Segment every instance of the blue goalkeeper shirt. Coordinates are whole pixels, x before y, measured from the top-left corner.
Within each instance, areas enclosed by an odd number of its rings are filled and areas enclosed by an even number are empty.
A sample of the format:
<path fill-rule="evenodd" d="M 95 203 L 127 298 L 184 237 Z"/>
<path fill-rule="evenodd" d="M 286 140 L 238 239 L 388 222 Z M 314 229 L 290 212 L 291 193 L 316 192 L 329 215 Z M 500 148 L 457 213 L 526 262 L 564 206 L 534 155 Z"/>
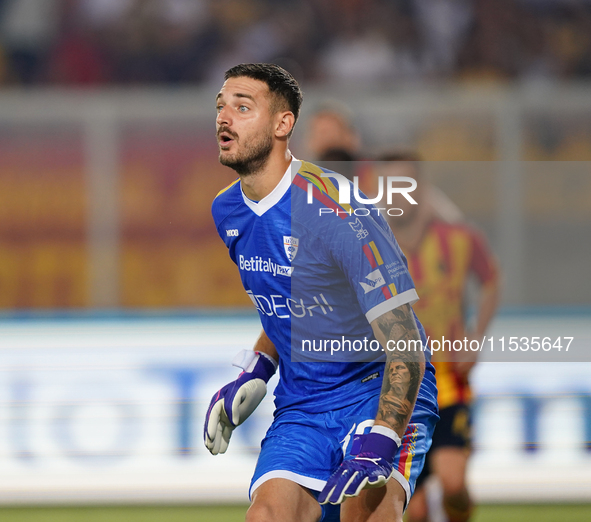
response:
<path fill-rule="evenodd" d="M 281 181 L 271 193 L 257 203 L 244 196 L 239 179 L 220 192 L 213 202 L 212 211 L 216 227 L 240 273 L 243 286 L 259 313 L 264 331 L 274 344 L 280 357 L 280 379 L 275 391 L 275 402 L 278 412 L 288 407 L 311 413 L 335 410 L 378 395 L 383 379 L 385 355 L 374 336 L 370 323 L 379 316 L 404 304 L 415 302 L 418 298 L 403 255 L 386 221 L 373 205 L 356 202 L 350 184 L 350 204 L 340 203 L 338 183 L 334 177 L 322 177 L 330 172 L 310 163 L 293 160 Z M 433 367 L 428 363 L 415 408 L 435 409 L 436 391 Z M 415 317 L 424 347 L 426 343 L 423 328 Z M 430 352 L 425 352 L 426 360 L 430 361 Z"/>

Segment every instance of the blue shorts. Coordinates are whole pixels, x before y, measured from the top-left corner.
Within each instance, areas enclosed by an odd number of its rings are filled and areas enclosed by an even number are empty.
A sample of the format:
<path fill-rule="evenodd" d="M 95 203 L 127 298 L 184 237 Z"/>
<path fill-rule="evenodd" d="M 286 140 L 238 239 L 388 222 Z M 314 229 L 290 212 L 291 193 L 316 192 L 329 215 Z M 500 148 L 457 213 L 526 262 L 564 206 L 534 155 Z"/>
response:
<path fill-rule="evenodd" d="M 378 396 L 375 400 L 358 403 L 343 409 L 325 413 L 313 414 L 290 410 L 278 414 L 262 442 L 262 447 L 249 491 L 250 496 L 262 483 L 274 478 L 283 478 L 291 480 L 307 488 L 317 495 L 323 488 L 330 476 L 345 459 L 352 459 L 357 452 L 358 439 L 354 436 L 368 433 L 373 425 L 377 407 Z M 406 493 L 406 505 L 412 496 L 416 480 L 422 469 L 426 454 L 431 444 L 432 433 L 438 417 L 436 412 L 415 408 L 401 445 L 396 455 L 392 477 L 400 483 Z M 339 506 L 324 505 L 322 522 L 339 521 Z"/>

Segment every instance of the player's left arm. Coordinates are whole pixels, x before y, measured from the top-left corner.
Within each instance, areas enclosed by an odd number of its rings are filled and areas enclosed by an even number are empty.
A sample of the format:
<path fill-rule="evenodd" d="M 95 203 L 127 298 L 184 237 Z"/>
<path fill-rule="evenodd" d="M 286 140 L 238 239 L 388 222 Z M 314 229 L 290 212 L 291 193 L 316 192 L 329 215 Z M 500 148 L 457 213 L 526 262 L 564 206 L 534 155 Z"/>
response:
<path fill-rule="evenodd" d="M 383 381 L 375 423 L 369 434 L 365 435 L 358 454 L 351 460 L 344 461 L 327 482 L 318 499 L 321 504 L 340 504 L 345 498 L 358 496 L 364 488 L 373 488 L 385 486 L 392 472 L 394 459 L 411 417 L 425 369 L 425 359 L 420 335 L 411 306 L 406 304 L 383 314 L 370 323 L 375 335 L 387 354 Z"/>
<path fill-rule="evenodd" d="M 374 334 L 386 352 L 386 361 L 383 380 L 375 426 L 382 426 L 395 432 L 400 439 L 403 437 L 409 422 L 416 400 L 425 369 L 425 359 L 420 335 L 411 306 L 405 304 L 380 316 L 371 323 Z M 396 387 L 391 385 L 390 379 L 391 374 L 398 374 Z"/>
<path fill-rule="evenodd" d="M 476 340 L 480 343 L 485 335 L 487 329 L 498 308 L 500 297 L 500 282 L 498 276 L 479 286 L 478 305 L 475 322 L 473 328 L 466 331 L 466 336 L 469 341 Z M 477 362 L 479 353 L 470 351 L 465 354 L 462 354 L 462 358 L 453 362 L 454 371 L 463 379 L 467 379 L 470 372 Z"/>
<path fill-rule="evenodd" d="M 472 333 L 475 338 L 479 339 L 485 335 L 486 330 L 498 307 L 500 295 L 500 274 L 498 263 L 495 256 L 489 246 L 485 236 L 479 231 L 475 229 L 470 229 L 471 251 L 469 271 L 475 276 L 479 283 L 478 309 L 475 324 Z"/>

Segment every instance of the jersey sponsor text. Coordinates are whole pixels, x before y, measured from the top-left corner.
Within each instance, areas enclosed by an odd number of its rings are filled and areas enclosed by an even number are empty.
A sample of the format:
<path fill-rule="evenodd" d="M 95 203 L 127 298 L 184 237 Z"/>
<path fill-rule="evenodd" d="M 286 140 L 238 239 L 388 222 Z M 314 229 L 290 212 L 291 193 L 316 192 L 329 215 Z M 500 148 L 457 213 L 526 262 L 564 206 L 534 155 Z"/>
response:
<path fill-rule="evenodd" d="M 275 276 L 280 275 L 290 277 L 294 267 L 279 265 L 269 258 L 265 260 L 259 256 L 257 256 L 246 258 L 242 255 L 239 255 L 239 268 L 244 271 L 261 272 L 266 272 L 271 273 Z"/>

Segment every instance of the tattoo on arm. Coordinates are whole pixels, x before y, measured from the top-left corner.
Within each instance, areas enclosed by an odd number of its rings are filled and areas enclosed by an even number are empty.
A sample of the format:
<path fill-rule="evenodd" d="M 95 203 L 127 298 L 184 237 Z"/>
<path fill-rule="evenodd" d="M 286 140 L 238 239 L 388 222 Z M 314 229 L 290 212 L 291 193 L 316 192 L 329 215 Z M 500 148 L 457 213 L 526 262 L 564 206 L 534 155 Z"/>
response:
<path fill-rule="evenodd" d="M 404 305 L 379 317 L 374 328 L 374 332 L 377 327 L 380 340 L 386 349 L 387 360 L 376 420 L 387 424 L 402 437 L 410 419 L 424 372 L 424 356 L 420 342 L 420 335 L 410 305 Z M 397 347 L 405 346 L 405 349 L 391 349 Z M 388 350 L 387 341 L 392 341 Z M 414 344 L 407 341 L 418 341 Z M 406 341 L 397 345 L 398 341 Z"/>

